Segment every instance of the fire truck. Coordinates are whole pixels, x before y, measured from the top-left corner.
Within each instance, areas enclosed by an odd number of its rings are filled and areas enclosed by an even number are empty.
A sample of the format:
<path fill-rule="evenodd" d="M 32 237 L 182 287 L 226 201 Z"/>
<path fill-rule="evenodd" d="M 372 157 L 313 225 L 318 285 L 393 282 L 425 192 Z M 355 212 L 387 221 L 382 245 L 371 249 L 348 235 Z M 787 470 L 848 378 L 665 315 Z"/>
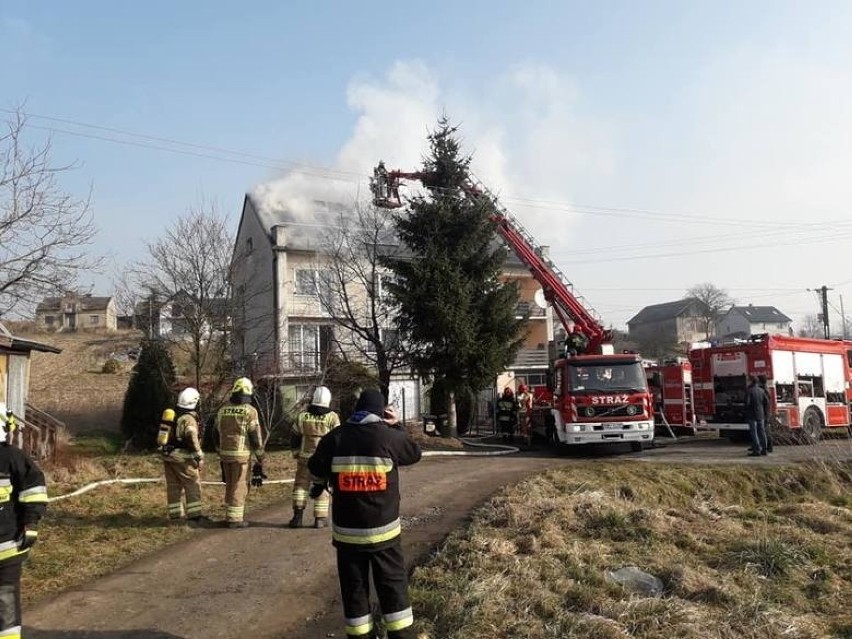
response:
<path fill-rule="evenodd" d="M 749 376 L 764 377 L 771 404 L 771 425 L 773 432 L 790 435 L 802 443 L 816 443 L 824 429 L 850 429 L 852 341 L 805 338 L 763 334 L 726 344 L 700 346 L 689 351 L 689 359 L 694 370 L 696 416 L 724 437 L 746 440 L 748 425 L 744 417 L 744 403 Z"/>
<path fill-rule="evenodd" d="M 575 328 L 589 340 L 584 354 L 557 357 L 551 362 L 546 392 L 536 392 L 532 415 L 532 434 L 552 444 L 559 453 L 570 447 L 586 444 L 629 443 L 634 451 L 639 451 L 654 438 L 653 409 L 647 381 L 639 354 L 614 354 L 611 331 L 605 328 L 599 316 L 575 290 L 573 285 L 547 256 L 534 238 L 500 203 L 498 199 L 480 183 L 470 178 L 461 188 L 466 197 L 487 202 L 498 234 L 525 265 L 542 288 L 543 294 L 567 332 Z M 418 181 L 428 189 L 432 180 L 427 172 L 388 171 L 381 162 L 376 168 L 371 183 L 374 205 L 386 208 L 396 208 L 404 206 L 398 190 L 402 180 Z"/>
<path fill-rule="evenodd" d="M 673 434 L 688 435 L 695 435 L 697 431 L 692 366 L 686 357 L 660 362 L 650 362 L 645 365 L 645 370 L 652 396 L 652 402 L 657 430 L 664 428 Z"/>

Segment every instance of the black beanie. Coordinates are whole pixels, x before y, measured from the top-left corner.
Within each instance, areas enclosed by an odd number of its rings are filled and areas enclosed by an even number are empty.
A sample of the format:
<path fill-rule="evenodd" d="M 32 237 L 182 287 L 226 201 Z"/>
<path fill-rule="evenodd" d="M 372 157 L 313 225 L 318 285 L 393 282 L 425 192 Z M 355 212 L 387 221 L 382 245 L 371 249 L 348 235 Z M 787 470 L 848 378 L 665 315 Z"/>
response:
<path fill-rule="evenodd" d="M 367 389 L 362 391 L 359 397 L 355 408 L 355 412 L 366 411 L 379 416 L 383 414 L 385 403 L 383 395 L 379 390 L 373 389 Z"/>

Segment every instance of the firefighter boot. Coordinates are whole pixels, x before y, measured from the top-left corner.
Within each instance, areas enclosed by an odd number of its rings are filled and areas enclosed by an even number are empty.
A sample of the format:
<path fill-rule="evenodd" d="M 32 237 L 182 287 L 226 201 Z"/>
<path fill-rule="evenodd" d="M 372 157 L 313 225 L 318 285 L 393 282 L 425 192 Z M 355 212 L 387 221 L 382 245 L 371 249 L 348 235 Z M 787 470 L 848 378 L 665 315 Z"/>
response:
<path fill-rule="evenodd" d="M 326 528 L 328 525 L 327 518 L 325 517 L 316 517 L 314 523 L 314 528 L 317 529 L 322 528 Z"/>
<path fill-rule="evenodd" d="M 293 515 L 291 519 L 288 524 L 288 528 L 298 528 L 302 527 L 303 523 L 302 524 L 304 508 L 294 508 Z"/>

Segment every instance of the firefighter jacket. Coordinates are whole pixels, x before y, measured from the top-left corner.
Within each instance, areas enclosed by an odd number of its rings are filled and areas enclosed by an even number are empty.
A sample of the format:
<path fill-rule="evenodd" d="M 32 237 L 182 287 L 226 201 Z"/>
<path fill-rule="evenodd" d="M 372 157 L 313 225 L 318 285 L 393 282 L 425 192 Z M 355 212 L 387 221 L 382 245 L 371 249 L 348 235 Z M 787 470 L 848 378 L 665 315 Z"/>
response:
<path fill-rule="evenodd" d="M 332 510 L 332 539 L 335 546 L 342 549 L 369 551 L 381 550 L 396 543 L 401 532 L 400 516 L 399 467 L 414 464 L 421 459 L 421 449 L 406 432 L 389 426 L 376 415 L 363 411 L 354 414 L 344 425 L 331 431 L 321 439 L 316 451 L 308 461 L 308 468 L 313 476 L 328 481 L 333 491 Z"/>
<path fill-rule="evenodd" d="M 295 454 L 298 458 L 306 460 L 314 453 L 321 438 L 333 429 L 340 425 L 340 419 L 335 412 L 328 410 L 323 413 L 313 411 L 309 410 L 299 414 L 292 428 L 294 436 L 299 440 L 298 449 Z"/>
<path fill-rule="evenodd" d="M 20 546 L 25 529 L 33 533 L 45 512 L 48 498 L 44 475 L 37 465 L 19 448 L 5 444 L 0 444 L 0 563 L 27 555 L 29 549 L 21 550 Z"/>
<path fill-rule="evenodd" d="M 524 414 L 528 414 L 532 411 L 533 403 L 533 394 L 528 391 L 520 393 L 517 397 L 519 408 L 520 413 Z"/>
<path fill-rule="evenodd" d="M 165 460 L 178 461 L 182 462 L 192 460 L 196 462 L 203 460 L 203 453 L 201 443 L 201 436 L 197 414 L 193 412 L 187 412 L 177 418 L 174 428 L 174 432 L 169 445 L 165 448 L 163 456 Z"/>
<path fill-rule="evenodd" d="M 253 450 L 259 461 L 263 458 L 264 453 L 258 414 L 256 409 L 249 404 L 228 404 L 219 409 L 216 417 L 215 428 L 218 438 L 218 450 L 220 457 L 223 461 L 229 461 L 248 462 Z"/>
<path fill-rule="evenodd" d="M 496 408 L 496 417 L 499 424 L 512 424 L 516 423 L 518 415 L 519 405 L 517 401 L 514 397 L 502 397 L 497 401 Z"/>

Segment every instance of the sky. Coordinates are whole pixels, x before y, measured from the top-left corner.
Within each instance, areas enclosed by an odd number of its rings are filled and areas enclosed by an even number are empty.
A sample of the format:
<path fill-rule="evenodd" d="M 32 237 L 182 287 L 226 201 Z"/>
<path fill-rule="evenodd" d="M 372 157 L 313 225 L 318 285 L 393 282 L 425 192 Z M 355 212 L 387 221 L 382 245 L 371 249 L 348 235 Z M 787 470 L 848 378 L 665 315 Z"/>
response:
<path fill-rule="evenodd" d="M 429 3 L 221 1 L 144 2 L 0 0 L 0 109 L 22 108 L 29 116 L 29 139 L 38 144 L 50 137 L 54 163 L 77 165 L 60 178 L 63 188 L 79 197 L 90 193 L 98 236 L 91 250 L 108 256 L 108 267 L 82 284 L 109 295 L 113 276 L 191 207 L 214 206 L 236 225 L 246 191 L 273 205 L 335 192 L 344 199 L 362 195 L 373 166 L 382 158 L 390 168 L 416 170 L 426 149 L 426 136 L 443 114 L 458 126 L 475 174 L 550 253 L 554 261 L 609 325 L 620 328 L 645 305 L 680 299 L 692 285 L 709 282 L 728 291 L 738 304 L 774 305 L 801 325 L 805 316 L 820 311 L 814 289 L 828 285 L 833 326 L 839 326 L 842 298 L 852 310 L 852 178 L 852 4 L 844 1 L 656 1 L 552 2 L 434 1 Z"/>

